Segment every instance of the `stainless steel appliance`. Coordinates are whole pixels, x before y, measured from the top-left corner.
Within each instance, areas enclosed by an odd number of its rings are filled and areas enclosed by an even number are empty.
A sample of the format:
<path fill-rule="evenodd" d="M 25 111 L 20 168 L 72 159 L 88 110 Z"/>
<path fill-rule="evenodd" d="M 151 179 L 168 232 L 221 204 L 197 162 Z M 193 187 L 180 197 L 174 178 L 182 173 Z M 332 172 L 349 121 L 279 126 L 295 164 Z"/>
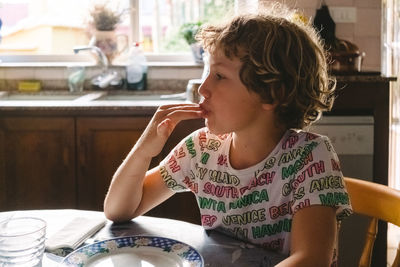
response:
<path fill-rule="evenodd" d="M 373 181 L 373 150 L 374 120 L 372 116 L 325 116 L 313 126 L 310 127 L 310 131 L 322 134 L 329 137 L 339 157 L 342 171 L 344 176 L 360 178 L 370 181 Z M 367 223 L 366 218 L 359 215 L 353 215 L 342 222 L 339 240 L 339 262 L 338 266 L 358 266 L 358 262 L 364 242 Z"/>

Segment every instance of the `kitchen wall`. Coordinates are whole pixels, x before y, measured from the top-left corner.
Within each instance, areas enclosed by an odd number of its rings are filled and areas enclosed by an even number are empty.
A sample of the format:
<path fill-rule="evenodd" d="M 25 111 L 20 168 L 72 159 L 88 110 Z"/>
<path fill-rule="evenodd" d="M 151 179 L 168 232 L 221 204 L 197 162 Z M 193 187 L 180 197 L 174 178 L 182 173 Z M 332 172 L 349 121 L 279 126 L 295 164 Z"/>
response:
<path fill-rule="evenodd" d="M 381 0 L 325 0 L 325 3 L 330 7 L 356 7 L 356 23 L 336 23 L 336 34 L 338 38 L 347 40 L 354 43 L 359 47 L 361 52 L 365 52 L 366 56 L 363 65 L 363 70 L 370 70 L 381 71 L 381 24 Z M 307 16 L 312 19 L 315 15 L 316 10 L 320 7 L 322 0 L 280 0 L 279 2 L 284 3 L 290 7 L 294 7 L 297 8 Z M 273 2 L 269 0 L 259 0 L 262 4 Z"/>
<path fill-rule="evenodd" d="M 368 70 L 381 71 L 381 0 L 324 0 L 329 7 L 356 7 L 356 23 L 336 23 L 336 34 L 338 38 L 344 39 L 355 43 L 366 55 L 363 65 L 363 70 Z M 0 67 L 0 90 L 15 90 L 18 81 L 28 79 L 37 79 L 43 81 L 44 89 L 47 87 L 53 89 L 66 89 L 66 69 L 61 63 L 57 65 L 51 64 L 26 65 L 22 64 L 11 65 L 7 65 L 3 63 Z M 202 67 L 195 64 L 170 66 L 163 64 L 160 66 L 150 66 L 148 76 L 150 82 L 149 87 L 159 87 L 159 84 L 173 88 L 183 91 L 188 79 L 197 78 L 201 77 Z M 321 0 L 279 0 L 289 6 L 297 8 L 311 19 L 315 16 L 316 9 L 321 6 Z M 93 68 L 89 68 L 87 77 L 91 77 L 94 72 L 98 71 Z M 262 4 L 267 4 L 275 1 L 269 0 L 257 0 Z M 116 68 L 123 72 L 122 67 Z M 174 82 L 178 79 L 179 85 Z"/>

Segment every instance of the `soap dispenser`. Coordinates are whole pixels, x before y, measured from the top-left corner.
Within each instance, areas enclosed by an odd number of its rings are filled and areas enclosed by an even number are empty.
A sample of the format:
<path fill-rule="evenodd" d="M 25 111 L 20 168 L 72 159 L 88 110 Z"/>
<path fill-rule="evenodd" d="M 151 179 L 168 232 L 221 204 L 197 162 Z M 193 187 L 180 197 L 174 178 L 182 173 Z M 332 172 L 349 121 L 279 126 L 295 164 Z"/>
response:
<path fill-rule="evenodd" d="M 135 43 L 130 49 L 129 54 L 126 70 L 127 90 L 146 90 L 147 84 L 147 65 L 145 56 L 139 45 L 139 43 Z"/>

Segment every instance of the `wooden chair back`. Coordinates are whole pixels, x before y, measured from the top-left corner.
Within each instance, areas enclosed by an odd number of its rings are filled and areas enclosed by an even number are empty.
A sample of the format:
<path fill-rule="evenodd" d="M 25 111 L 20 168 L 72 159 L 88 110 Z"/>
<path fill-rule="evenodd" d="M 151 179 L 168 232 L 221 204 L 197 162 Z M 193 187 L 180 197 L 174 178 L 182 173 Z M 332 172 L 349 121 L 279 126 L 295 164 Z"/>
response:
<path fill-rule="evenodd" d="M 400 191 L 394 189 L 387 186 L 371 182 L 353 178 L 346 177 L 344 178 L 354 213 L 368 216 L 370 219 L 366 235 L 365 243 L 359 263 L 359 267 L 369 267 L 371 263 L 372 252 L 374 243 L 378 229 L 378 220 L 386 221 L 400 227 Z M 395 258 L 392 267 L 400 267 L 400 245 Z"/>

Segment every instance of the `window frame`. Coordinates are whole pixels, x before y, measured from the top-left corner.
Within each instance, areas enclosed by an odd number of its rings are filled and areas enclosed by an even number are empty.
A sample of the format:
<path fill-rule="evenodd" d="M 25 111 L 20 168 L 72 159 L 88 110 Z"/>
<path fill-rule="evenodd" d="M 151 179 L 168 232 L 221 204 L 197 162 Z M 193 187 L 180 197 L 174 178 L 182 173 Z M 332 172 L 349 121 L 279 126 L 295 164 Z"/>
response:
<path fill-rule="evenodd" d="M 0 64 L 3 65 L 34 65 L 67 65 L 74 62 L 82 62 L 87 64 L 96 63 L 94 58 L 88 53 L 80 53 L 75 55 L 26 55 L 22 54 L 4 55 L 0 55 Z M 194 60 L 190 52 L 182 53 L 145 53 L 148 62 L 155 64 L 159 63 L 162 65 L 167 62 L 174 63 L 180 62 L 184 65 L 199 65 Z M 140 0 L 129 0 L 130 6 L 130 12 L 129 16 L 131 28 L 131 35 L 132 37 L 131 42 L 136 42 L 140 40 L 140 21 L 139 16 L 140 4 Z M 253 0 L 249 1 L 243 0 L 235 0 L 235 11 L 237 12 L 237 6 L 244 6 L 248 7 L 250 5 L 252 10 L 254 10 L 254 6 L 259 0 Z"/>

